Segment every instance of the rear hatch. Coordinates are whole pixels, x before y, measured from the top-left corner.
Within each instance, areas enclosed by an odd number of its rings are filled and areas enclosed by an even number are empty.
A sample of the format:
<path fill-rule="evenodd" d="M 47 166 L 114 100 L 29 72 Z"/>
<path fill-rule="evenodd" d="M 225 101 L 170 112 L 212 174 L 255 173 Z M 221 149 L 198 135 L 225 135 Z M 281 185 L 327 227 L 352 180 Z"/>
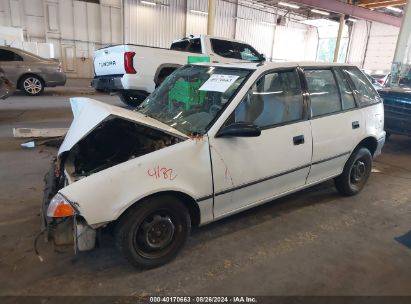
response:
<path fill-rule="evenodd" d="M 125 74 L 124 59 L 124 54 L 126 50 L 126 45 L 119 45 L 100 49 L 94 52 L 94 68 L 96 76 L 115 75 L 120 75 Z"/>

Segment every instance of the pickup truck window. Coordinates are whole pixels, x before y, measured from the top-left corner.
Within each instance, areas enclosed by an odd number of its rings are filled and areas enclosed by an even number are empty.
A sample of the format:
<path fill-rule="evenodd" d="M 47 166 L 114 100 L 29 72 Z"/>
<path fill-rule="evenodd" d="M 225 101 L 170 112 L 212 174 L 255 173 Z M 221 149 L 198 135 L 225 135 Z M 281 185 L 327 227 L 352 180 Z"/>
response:
<path fill-rule="evenodd" d="M 313 117 L 324 115 L 337 112 L 342 110 L 341 103 L 337 86 L 332 70 L 305 70 L 305 74 L 309 91 L 311 103 L 311 113 Z"/>
<path fill-rule="evenodd" d="M 202 53 L 201 40 L 200 38 L 196 38 L 194 39 L 187 39 L 176 42 L 171 45 L 170 49 L 173 50 L 186 52 L 197 53 Z"/>
<path fill-rule="evenodd" d="M 260 55 L 256 50 L 249 45 L 242 43 L 231 41 L 216 39 L 210 39 L 212 48 L 215 53 L 220 56 L 228 58 L 251 61 L 257 62 L 261 60 Z"/>
<path fill-rule="evenodd" d="M 245 97 L 237 107 L 234 113 L 234 117 L 229 118 L 229 123 L 234 122 L 243 122 L 252 123 L 261 128 L 264 128 L 293 121 L 297 121 L 302 119 L 304 106 L 302 93 L 298 73 L 295 70 L 291 71 L 286 71 L 267 74 L 259 79 L 251 88 Z"/>
<path fill-rule="evenodd" d="M 355 90 L 361 106 L 365 106 L 376 103 L 381 102 L 377 92 L 375 90 L 367 78 L 358 68 L 352 67 L 343 68 L 352 81 Z"/>
<path fill-rule="evenodd" d="M 179 69 L 170 75 L 142 104 L 137 110 L 146 115 L 162 122 L 188 135 L 203 134 L 205 133 L 209 125 L 235 95 L 239 87 L 243 84 L 250 73 L 249 70 L 233 68 L 212 67 L 206 66 L 187 65 Z"/>

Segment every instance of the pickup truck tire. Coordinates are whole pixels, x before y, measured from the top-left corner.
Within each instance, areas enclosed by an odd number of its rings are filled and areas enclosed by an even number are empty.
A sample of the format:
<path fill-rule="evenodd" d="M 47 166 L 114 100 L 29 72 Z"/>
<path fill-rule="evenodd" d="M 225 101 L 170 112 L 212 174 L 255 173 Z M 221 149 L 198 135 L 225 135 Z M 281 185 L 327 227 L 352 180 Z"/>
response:
<path fill-rule="evenodd" d="M 185 243 L 190 233 L 191 227 L 191 222 L 189 213 L 187 209 L 181 201 L 175 197 L 170 195 L 153 196 L 138 203 L 128 211 L 125 215 L 121 217 L 116 227 L 115 234 L 117 247 L 131 264 L 140 269 L 147 269 L 157 267 L 165 264 L 174 259 Z"/>
<path fill-rule="evenodd" d="M 372 157 L 370 152 L 367 148 L 361 147 L 359 149 L 355 150 L 347 161 L 344 167 L 343 173 L 339 176 L 334 179 L 337 190 L 342 194 L 346 196 L 351 196 L 356 194 L 360 192 L 364 186 L 370 175 L 372 167 Z"/>
<path fill-rule="evenodd" d="M 145 99 L 148 95 L 148 94 L 141 92 L 135 92 L 131 93 L 127 92 L 122 92 L 120 95 L 120 100 L 126 105 L 132 107 L 136 107 L 140 105 Z"/>

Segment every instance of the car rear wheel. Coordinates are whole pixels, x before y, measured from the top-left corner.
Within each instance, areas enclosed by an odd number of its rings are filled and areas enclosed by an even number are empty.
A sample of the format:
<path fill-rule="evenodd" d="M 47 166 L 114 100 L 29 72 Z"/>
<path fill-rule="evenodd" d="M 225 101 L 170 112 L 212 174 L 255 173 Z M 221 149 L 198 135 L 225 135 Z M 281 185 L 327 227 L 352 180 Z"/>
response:
<path fill-rule="evenodd" d="M 126 105 L 130 107 L 136 107 L 140 105 L 145 99 L 147 96 L 147 94 L 141 93 L 128 93 L 124 92 L 120 94 L 120 100 Z"/>
<path fill-rule="evenodd" d="M 36 96 L 41 94 L 44 90 L 44 84 L 42 80 L 37 76 L 31 75 L 29 75 L 24 77 L 21 81 L 21 88 L 25 93 L 27 95 L 32 96 Z"/>
<path fill-rule="evenodd" d="M 370 175 L 372 167 L 372 157 L 370 151 L 366 148 L 361 147 L 355 151 L 350 157 L 346 163 L 342 174 L 334 179 L 337 190 L 342 194 L 347 196 L 351 196 L 357 194 L 362 190 Z"/>
<path fill-rule="evenodd" d="M 153 197 L 139 203 L 128 212 L 118 223 L 116 229 L 116 243 L 117 247 L 131 264 L 140 269 L 145 269 L 157 267 L 165 264 L 174 259 L 185 243 L 190 233 L 191 227 L 191 223 L 190 216 L 187 209 L 182 202 L 173 196 L 167 195 Z"/>

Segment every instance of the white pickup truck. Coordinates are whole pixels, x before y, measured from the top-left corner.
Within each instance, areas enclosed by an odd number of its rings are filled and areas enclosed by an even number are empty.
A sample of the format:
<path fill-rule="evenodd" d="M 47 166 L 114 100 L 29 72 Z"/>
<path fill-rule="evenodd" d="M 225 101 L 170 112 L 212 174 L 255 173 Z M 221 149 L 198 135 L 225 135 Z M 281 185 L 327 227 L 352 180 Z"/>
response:
<path fill-rule="evenodd" d="M 137 106 L 169 75 L 178 68 L 188 63 L 205 61 L 215 63 L 231 63 L 248 61 L 257 62 L 264 60 L 264 56 L 259 53 L 251 46 L 243 42 L 222 38 L 204 35 L 188 37 L 174 41 L 169 49 L 136 45 L 128 44 L 105 47 L 95 51 L 94 56 L 94 64 L 95 76 L 91 84 L 96 90 L 103 91 L 118 92 L 122 101 L 129 106 Z"/>

